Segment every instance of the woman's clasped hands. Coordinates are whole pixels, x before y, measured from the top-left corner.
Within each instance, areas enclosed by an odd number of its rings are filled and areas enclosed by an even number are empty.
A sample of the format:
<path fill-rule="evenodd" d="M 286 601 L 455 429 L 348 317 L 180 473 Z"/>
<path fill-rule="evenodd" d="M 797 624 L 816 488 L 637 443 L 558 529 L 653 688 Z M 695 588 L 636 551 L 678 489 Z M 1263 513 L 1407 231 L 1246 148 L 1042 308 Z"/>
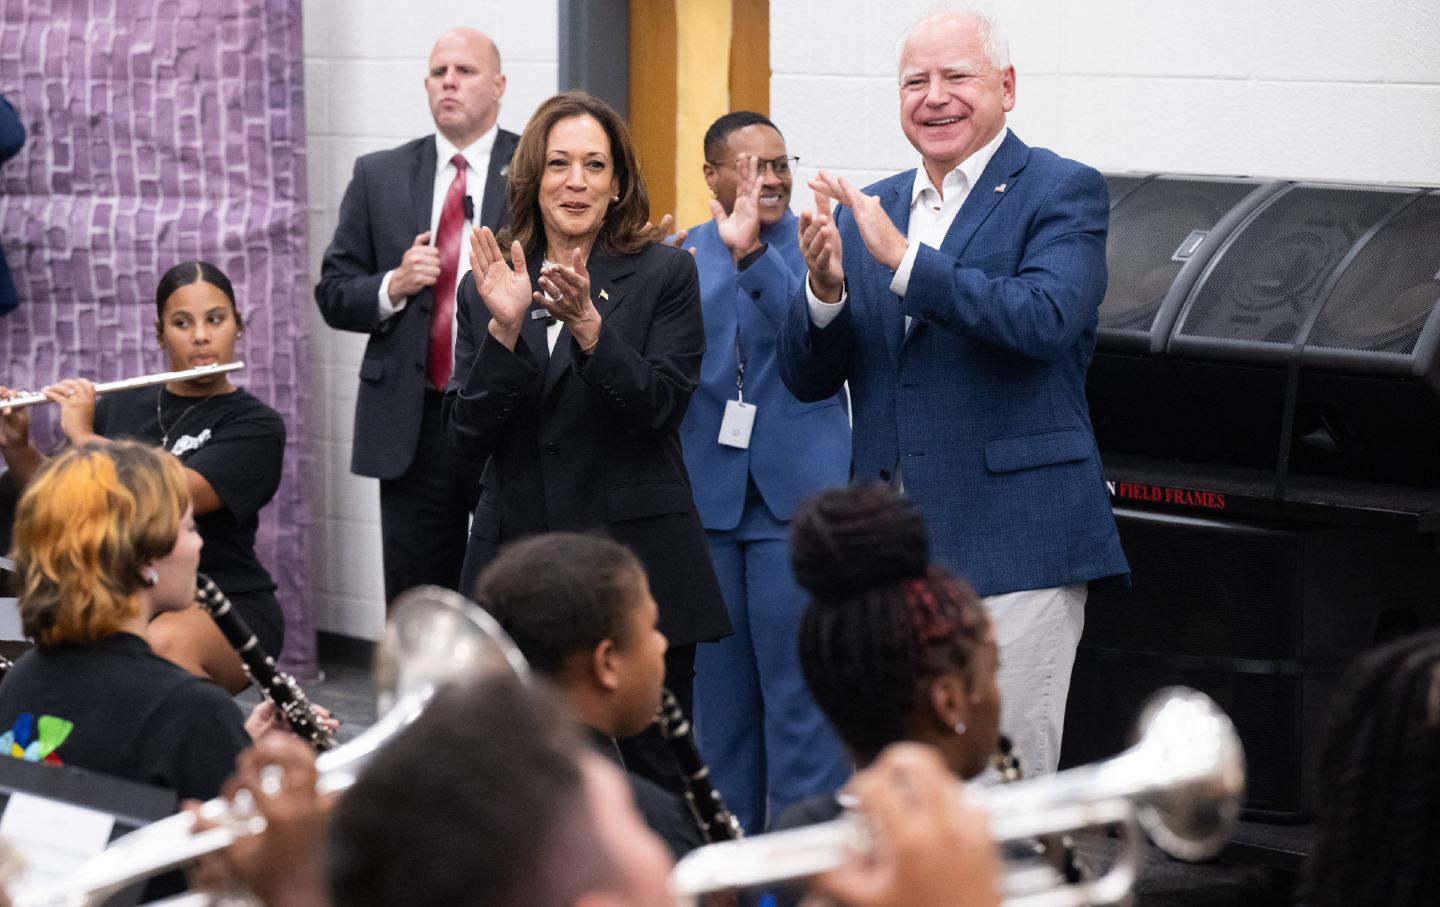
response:
<path fill-rule="evenodd" d="M 526 314 L 534 301 L 568 327 L 584 353 L 592 350 L 599 336 L 600 319 L 590 295 L 590 277 L 582 252 L 575 248 L 568 263 L 544 263 L 538 278 L 539 291 L 532 291 L 524 252 L 520 242 L 512 243 L 510 262 L 506 262 L 494 233 L 486 226 L 472 231 L 470 254 L 471 268 L 475 272 L 477 290 L 491 317 L 490 335 L 513 350 Z"/>

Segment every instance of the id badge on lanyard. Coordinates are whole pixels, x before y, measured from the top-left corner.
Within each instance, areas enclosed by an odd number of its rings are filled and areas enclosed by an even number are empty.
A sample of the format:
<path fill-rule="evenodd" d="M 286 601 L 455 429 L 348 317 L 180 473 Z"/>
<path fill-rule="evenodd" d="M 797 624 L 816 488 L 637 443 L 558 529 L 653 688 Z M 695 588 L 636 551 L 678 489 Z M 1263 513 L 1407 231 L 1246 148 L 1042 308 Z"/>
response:
<path fill-rule="evenodd" d="M 718 439 L 719 444 L 741 449 L 748 449 L 758 407 L 745 403 L 743 397 L 743 383 L 746 361 L 741 352 L 738 328 L 735 343 L 737 366 L 737 398 L 726 402 Z"/>

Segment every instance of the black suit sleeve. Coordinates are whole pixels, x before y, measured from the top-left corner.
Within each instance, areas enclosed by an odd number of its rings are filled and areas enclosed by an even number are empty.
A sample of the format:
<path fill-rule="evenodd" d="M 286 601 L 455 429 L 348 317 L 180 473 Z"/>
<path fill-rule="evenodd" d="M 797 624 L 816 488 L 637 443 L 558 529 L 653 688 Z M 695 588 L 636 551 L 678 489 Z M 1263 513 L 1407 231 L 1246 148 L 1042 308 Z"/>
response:
<path fill-rule="evenodd" d="M 364 157 L 356 161 L 352 178 L 342 201 L 335 235 L 324 256 L 321 277 L 315 289 L 315 297 L 325 322 L 333 328 L 362 332 L 373 332 L 380 326 L 378 294 L 385 273 L 400 262 L 380 262 L 376 260 Z"/>
<path fill-rule="evenodd" d="M 480 300 L 473 273 L 465 274 L 457 292 L 456 314 L 457 324 L 454 371 L 442 404 L 442 421 L 448 443 L 457 454 L 482 463 L 493 451 L 505 426 L 530 384 L 538 378 L 540 368 L 537 360 L 526 347 L 524 338 L 518 338 L 515 351 L 508 350 L 490 335 L 488 330 L 489 314 Z"/>
<path fill-rule="evenodd" d="M 678 429 L 698 381 L 700 365 L 706 347 L 696 266 L 689 253 L 657 246 L 641 260 L 642 272 L 635 277 L 648 288 L 637 292 L 655 292 L 657 297 L 642 349 L 634 348 L 602 321 L 600 338 L 591 356 L 584 356 L 573 338 L 569 347 L 575 372 L 609 405 L 616 421 L 631 433 L 669 433 Z"/>

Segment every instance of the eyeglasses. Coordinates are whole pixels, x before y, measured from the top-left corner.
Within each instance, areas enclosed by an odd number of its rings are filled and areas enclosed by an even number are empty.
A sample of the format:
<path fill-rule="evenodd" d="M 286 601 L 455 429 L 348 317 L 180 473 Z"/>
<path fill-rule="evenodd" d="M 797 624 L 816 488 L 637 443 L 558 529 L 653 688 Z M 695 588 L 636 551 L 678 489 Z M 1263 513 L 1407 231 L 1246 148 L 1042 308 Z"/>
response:
<path fill-rule="evenodd" d="M 799 160 L 799 156 L 783 156 L 773 159 L 757 159 L 758 171 L 762 177 L 768 167 L 778 179 L 791 175 L 792 168 L 797 165 Z M 706 161 L 716 167 L 730 166 L 739 169 L 739 159 L 732 161 Z"/>

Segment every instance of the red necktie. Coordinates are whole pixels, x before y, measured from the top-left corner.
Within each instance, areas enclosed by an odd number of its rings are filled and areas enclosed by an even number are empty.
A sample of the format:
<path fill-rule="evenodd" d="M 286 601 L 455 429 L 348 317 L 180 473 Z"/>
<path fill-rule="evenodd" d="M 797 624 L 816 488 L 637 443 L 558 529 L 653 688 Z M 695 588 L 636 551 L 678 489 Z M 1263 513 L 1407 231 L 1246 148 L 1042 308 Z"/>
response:
<path fill-rule="evenodd" d="M 440 272 L 435 285 L 426 367 L 426 374 L 430 385 L 442 391 L 446 388 L 453 369 L 452 326 L 460 249 L 464 232 L 463 200 L 466 193 L 466 159 L 458 153 L 451 160 L 458 171 L 444 198 L 435 244 L 440 260 Z"/>

